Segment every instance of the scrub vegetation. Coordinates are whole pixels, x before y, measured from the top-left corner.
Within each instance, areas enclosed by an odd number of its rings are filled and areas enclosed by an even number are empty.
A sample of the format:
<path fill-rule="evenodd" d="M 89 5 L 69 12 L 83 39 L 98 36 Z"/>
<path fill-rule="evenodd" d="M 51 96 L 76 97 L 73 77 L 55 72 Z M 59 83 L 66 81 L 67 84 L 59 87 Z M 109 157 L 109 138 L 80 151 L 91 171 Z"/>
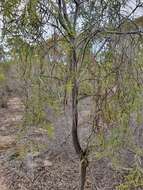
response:
<path fill-rule="evenodd" d="M 9 166 L 12 160 L 14 164 L 19 163 L 28 163 L 24 166 L 28 168 L 27 174 L 30 174 L 33 178 L 25 188 L 31 190 L 35 188 L 34 183 L 39 183 L 36 188 L 43 190 L 46 189 L 78 189 L 82 190 L 86 189 L 135 190 L 139 190 L 143 189 L 143 38 L 143 15 L 135 17 L 137 10 L 143 10 L 143 2 L 139 0 L 134 1 L 134 7 L 129 13 L 128 10 L 131 2 L 122 0 L 91 0 L 87 1 L 83 0 L 30 0 L 26 1 L 16 0 L 5 0 L 0 2 L 1 35 L 0 58 L 0 93 L 1 98 L 0 102 L 1 110 L 5 109 L 5 114 L 9 114 L 11 102 L 15 102 L 11 99 L 17 97 L 19 108 L 21 111 L 20 119 L 13 128 L 15 132 L 9 131 L 10 135 L 16 135 L 15 144 L 0 155 L 8 155 L 7 161 Z M 38 181 L 42 175 L 48 174 L 49 171 L 41 173 L 42 169 L 35 172 L 34 159 L 46 159 L 42 157 L 48 153 L 46 152 L 53 151 L 52 155 L 64 153 L 66 148 L 69 150 L 68 155 L 73 161 L 74 165 L 67 158 L 65 165 L 60 164 L 65 170 L 71 165 L 70 171 L 77 170 L 77 162 L 80 167 L 78 172 L 80 176 L 72 174 L 64 187 L 64 182 L 54 182 L 58 177 L 49 178 L 46 176 L 47 186 L 43 185 L 44 181 Z M 53 176 L 58 176 L 59 161 L 52 162 L 48 161 L 46 162 L 42 160 L 51 171 Z M 11 185 L 9 190 L 18 189 L 18 186 Z M 2 131 L 12 130 L 3 126 Z M 98 179 L 99 173 L 104 180 Z M 51 181 L 53 186 L 47 185 Z M 110 182 L 107 186 L 106 179 Z M 14 114 L 18 114 L 12 109 Z M 74 175 L 74 180 L 70 180 Z M 13 184 L 16 184 L 16 178 Z M 36 173 L 40 175 L 36 177 Z"/>

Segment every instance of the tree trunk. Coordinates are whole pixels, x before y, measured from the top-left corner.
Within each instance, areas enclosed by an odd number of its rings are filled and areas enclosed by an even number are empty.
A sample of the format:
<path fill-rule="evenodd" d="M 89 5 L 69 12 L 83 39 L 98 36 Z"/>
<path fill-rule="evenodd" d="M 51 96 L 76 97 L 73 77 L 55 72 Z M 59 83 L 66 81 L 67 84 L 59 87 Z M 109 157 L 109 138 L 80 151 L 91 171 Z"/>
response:
<path fill-rule="evenodd" d="M 86 174 L 88 165 L 88 161 L 86 157 L 86 154 L 81 161 L 81 169 L 80 173 L 81 171 L 80 176 L 81 176 L 80 183 L 81 183 L 80 186 L 80 190 L 84 190 L 86 179 Z"/>
<path fill-rule="evenodd" d="M 77 62 L 76 51 L 74 47 L 72 48 L 71 57 L 71 72 L 72 82 L 73 80 L 72 85 L 73 85 L 72 88 L 72 135 L 73 143 L 75 150 L 79 157 L 80 159 L 82 152 L 83 154 L 82 148 L 81 148 L 78 136 L 78 92 L 77 75 Z M 74 45 L 74 42 L 73 43 Z"/>
<path fill-rule="evenodd" d="M 77 62 L 76 49 L 74 48 L 72 49 L 71 58 L 71 76 L 73 80 L 72 93 L 72 133 L 73 145 L 76 152 L 79 157 L 79 158 L 81 162 L 81 169 L 80 173 L 81 177 L 80 182 L 80 190 L 84 190 L 85 182 L 86 178 L 86 174 L 87 164 L 88 163 L 86 157 L 86 151 L 83 150 L 80 144 L 79 138 L 78 135 L 78 89 L 79 91 L 77 76 Z M 74 46 L 74 41 L 73 43 L 73 48 Z"/>

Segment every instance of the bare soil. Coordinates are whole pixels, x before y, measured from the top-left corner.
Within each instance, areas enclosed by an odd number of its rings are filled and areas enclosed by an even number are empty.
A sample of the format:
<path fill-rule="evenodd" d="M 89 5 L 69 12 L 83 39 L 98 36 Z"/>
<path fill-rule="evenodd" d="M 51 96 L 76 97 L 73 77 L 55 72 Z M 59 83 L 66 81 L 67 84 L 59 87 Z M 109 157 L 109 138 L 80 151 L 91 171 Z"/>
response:
<path fill-rule="evenodd" d="M 40 151 L 33 153 L 27 152 L 23 158 L 19 158 L 17 155 L 17 145 L 13 146 L 10 148 L 0 151 L 0 190 L 78 190 L 80 178 L 79 173 L 79 162 L 77 157 L 72 146 L 72 142 L 70 134 L 71 124 L 71 115 L 70 111 L 68 111 L 60 117 L 54 118 L 52 111 L 53 110 L 47 109 L 48 118 L 54 123 L 55 131 L 54 135 L 52 138 L 48 136 L 46 132 L 35 127 L 29 129 L 25 137 L 16 144 L 22 144 L 26 142 L 32 141 L 46 144 L 45 148 Z M 86 190 L 115 190 L 115 186 L 121 182 L 122 178 L 121 174 L 117 172 L 112 170 L 112 169 L 106 160 L 101 160 L 99 161 L 90 163 L 88 170 L 87 180 L 86 185 Z M 22 121 L 23 110 L 24 108 L 19 97 L 11 97 L 8 102 L 8 109 L 0 109 L 0 134 L 4 136 L 8 135 L 10 136 L 14 135 L 18 135 L 20 131 L 19 127 Z M 89 130 L 85 125 L 80 131 L 80 135 L 86 138 Z M 87 112 L 81 112 L 81 117 L 85 117 L 88 116 Z M 82 118 L 80 118 L 81 124 L 82 122 Z"/>
<path fill-rule="evenodd" d="M 8 155 L 7 156 L 7 152 L 9 152 L 9 148 L 13 148 L 13 138 L 17 133 L 18 132 L 17 125 L 19 125 L 22 119 L 23 106 L 19 98 L 17 97 L 13 97 L 9 99 L 8 104 L 8 108 L 1 108 L 0 111 L 0 129 L 1 143 L 2 145 L 2 139 L 4 142 L 3 141 L 4 147 L 0 146 L 0 190 L 7 190 L 9 189 L 7 185 L 6 186 L 6 181 L 5 181 L 3 164 L 6 160 Z"/>

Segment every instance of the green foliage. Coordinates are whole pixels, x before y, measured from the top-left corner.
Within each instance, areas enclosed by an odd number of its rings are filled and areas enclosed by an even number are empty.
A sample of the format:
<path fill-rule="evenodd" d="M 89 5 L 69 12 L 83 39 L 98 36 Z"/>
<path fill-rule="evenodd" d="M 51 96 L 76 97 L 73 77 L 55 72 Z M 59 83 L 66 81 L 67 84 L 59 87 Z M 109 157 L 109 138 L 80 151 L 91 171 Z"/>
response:
<path fill-rule="evenodd" d="M 70 80 L 66 83 L 65 87 L 67 91 L 68 94 L 71 94 L 73 85 L 71 80 Z"/>
<path fill-rule="evenodd" d="M 54 133 L 54 128 L 52 124 L 53 123 L 48 122 L 50 123 L 47 123 L 43 124 L 42 128 L 47 130 L 48 135 L 49 137 L 53 137 Z"/>
<path fill-rule="evenodd" d="M 0 63 L 0 83 L 4 85 L 5 85 L 7 78 L 7 76 L 12 64 L 12 62 L 8 61 L 10 62 L 6 61 L 8 62 L 4 61 L 3 63 Z"/>
<path fill-rule="evenodd" d="M 41 27 L 40 20 L 40 16 L 38 10 L 37 12 L 38 8 L 39 0 L 30 0 L 26 2 L 24 2 L 20 0 L 10 0 L 2 2 L 3 12 L 4 25 L 5 25 L 3 32 L 4 35 L 11 34 L 18 34 L 18 37 L 20 32 L 25 31 L 29 33 L 29 38 L 31 38 L 37 36 L 39 33 L 40 25 Z"/>
<path fill-rule="evenodd" d="M 136 167 L 131 170 L 130 171 L 128 174 L 129 175 L 126 175 L 123 183 L 116 187 L 116 190 L 129 190 L 142 189 L 143 187 L 143 171 L 142 171 L 138 168 Z"/>
<path fill-rule="evenodd" d="M 81 94 L 85 95 L 83 94 L 87 95 L 85 94 L 89 95 L 93 94 L 93 91 L 92 86 L 89 82 L 85 81 L 87 82 L 83 82 L 80 86 L 79 90 L 80 94 Z"/>
<path fill-rule="evenodd" d="M 12 18 L 13 16 L 14 11 L 17 6 L 17 4 L 18 6 L 21 1 L 22 0 L 20 0 L 8 0 L 10 1 L 5 1 L 3 5 L 4 7 L 3 11 L 4 9 L 4 16 L 6 16 L 8 18 Z"/>
<path fill-rule="evenodd" d="M 108 52 L 102 52 L 102 60 L 93 70 L 95 78 L 95 82 L 93 85 L 95 95 L 99 95 L 94 99 L 94 103 L 95 117 L 98 110 L 100 110 L 99 115 L 99 122 L 94 124 L 93 128 L 97 128 L 98 132 L 91 137 L 90 148 L 92 154 L 95 158 L 99 160 L 103 158 L 108 158 L 110 161 L 113 168 L 120 171 L 127 170 L 131 170 L 130 166 L 127 166 L 126 162 L 127 157 L 123 155 L 125 152 L 130 150 L 133 154 L 139 157 L 143 157 L 143 152 L 140 144 L 136 142 L 136 138 L 135 131 L 132 121 L 134 121 L 134 125 L 136 125 L 136 130 L 139 130 L 140 125 L 143 123 L 142 114 L 143 106 L 142 91 L 143 93 L 142 78 L 142 68 L 143 62 L 135 60 L 129 62 L 125 59 L 120 60 L 118 57 L 114 57 L 112 53 Z M 135 175 L 131 182 L 121 184 L 119 189 L 134 189 L 141 186 L 140 180 L 136 184 L 136 177 Z"/>
<path fill-rule="evenodd" d="M 48 75 L 47 63 L 41 58 L 42 54 L 41 49 L 39 51 L 39 47 L 35 46 L 35 47 L 30 45 L 21 39 L 16 37 L 11 43 L 13 47 L 13 54 L 15 63 L 17 63 L 17 78 L 21 83 L 21 89 L 19 89 L 24 95 L 22 98 L 23 104 L 24 102 L 25 110 L 23 120 L 23 124 L 22 124 L 20 133 L 18 137 L 19 143 L 21 139 L 23 139 L 30 129 L 30 127 L 35 127 L 38 131 L 42 130 L 50 138 L 52 138 L 54 134 L 54 127 L 52 123 L 48 118 L 48 114 L 46 111 L 47 107 L 51 109 L 56 116 L 60 111 L 60 105 L 58 95 L 57 93 L 59 88 L 53 88 L 54 82 L 49 78 L 43 77 Z M 31 140 L 30 142 L 24 142 L 23 145 L 19 144 L 17 151 L 19 154 L 19 158 L 24 158 L 28 152 L 35 152 L 40 151 L 48 147 L 46 144 Z"/>
<path fill-rule="evenodd" d="M 120 157 L 121 151 L 128 149 L 134 152 L 135 155 L 142 156 L 143 153 L 139 145 L 135 143 L 134 132 L 129 123 L 133 117 L 137 125 L 142 124 L 142 120 L 143 101 L 142 94 L 143 90 L 142 81 L 142 70 L 143 68 L 142 55 L 132 60 L 128 59 L 130 55 L 126 55 L 126 49 L 129 41 L 124 38 L 112 35 L 116 29 L 122 30 L 121 25 L 127 18 L 122 20 L 121 10 L 128 2 L 124 0 L 96 1 L 84 1 L 79 6 L 77 1 L 65 1 L 66 5 L 63 3 L 59 4 L 55 1 L 48 1 L 30 0 L 23 4 L 21 0 L 10 0 L 2 2 L 3 10 L 4 29 L 8 34 L 16 36 L 8 39 L 9 44 L 12 48 L 12 54 L 18 66 L 18 70 L 19 80 L 22 85 L 22 91 L 24 95 L 23 101 L 25 106 L 24 126 L 36 126 L 45 129 L 51 138 L 54 132 L 52 122 L 47 119 L 46 107 L 48 107 L 57 114 L 61 111 L 61 103 L 65 95 L 70 96 L 73 89 L 81 96 L 87 95 L 91 97 L 91 102 L 93 113 L 93 131 L 97 131 L 93 135 L 89 144 L 92 152 L 97 160 L 106 157 L 110 159 L 114 168 L 120 168 L 124 161 Z M 131 171 L 125 180 L 125 182 L 118 187 L 119 190 L 135 188 L 142 185 L 141 182 L 142 176 L 141 172 L 136 169 Z M 51 39 L 47 39 L 47 49 L 45 50 L 42 45 L 37 43 L 47 37 L 45 37 L 45 30 L 50 29 L 59 35 L 53 35 Z M 92 51 L 99 42 L 104 45 L 100 51 L 95 53 Z M 75 107 L 72 111 L 77 110 L 79 97 L 73 98 Z M 30 146 L 30 150 L 36 150 L 36 146 L 33 142 L 29 142 Z M 27 150 L 24 146 L 19 153 L 23 156 Z M 45 61 L 45 52 L 51 58 Z M 73 81 L 76 81 L 77 87 L 74 89 Z M 131 50 L 136 47 L 130 42 Z M 0 80 L 4 80 L 4 76 L 0 74 Z M 125 47 L 123 47 L 122 41 L 125 41 Z M 114 44 L 117 38 L 118 44 Z"/>
<path fill-rule="evenodd" d="M 46 149 L 47 147 L 47 145 L 46 144 L 42 144 L 37 142 L 34 141 L 36 140 L 31 140 L 27 139 L 27 141 L 23 143 L 17 145 L 16 149 L 15 151 L 17 155 L 15 159 L 24 159 L 25 157 L 29 152 L 33 154 L 34 155 L 36 153 Z"/>
<path fill-rule="evenodd" d="M 5 76 L 4 73 L 0 73 L 0 82 L 3 82 L 5 80 Z"/>

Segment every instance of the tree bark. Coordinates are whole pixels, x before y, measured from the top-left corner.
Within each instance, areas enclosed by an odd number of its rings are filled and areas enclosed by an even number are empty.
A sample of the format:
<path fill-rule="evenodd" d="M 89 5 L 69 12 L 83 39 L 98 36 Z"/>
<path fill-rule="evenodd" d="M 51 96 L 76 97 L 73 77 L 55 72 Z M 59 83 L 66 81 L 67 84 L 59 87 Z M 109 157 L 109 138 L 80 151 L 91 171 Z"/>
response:
<path fill-rule="evenodd" d="M 80 173 L 81 171 L 80 176 L 81 176 L 80 183 L 81 183 L 80 186 L 80 190 L 84 190 L 86 180 L 86 176 L 88 164 L 88 159 L 87 161 L 86 155 L 83 159 L 82 161 L 81 159 L 81 169 Z"/>
<path fill-rule="evenodd" d="M 71 55 L 71 73 L 73 81 L 72 92 L 72 136 L 74 148 L 76 152 L 79 157 L 81 166 L 80 175 L 81 175 L 80 184 L 80 190 L 84 190 L 85 183 L 86 179 L 86 172 L 88 164 L 88 162 L 86 156 L 86 151 L 83 150 L 80 144 L 79 138 L 78 135 L 78 91 L 79 91 L 77 75 L 77 59 L 76 50 L 74 46 L 74 40 L 73 42 L 72 40 L 73 44 Z"/>
<path fill-rule="evenodd" d="M 83 153 L 79 140 L 78 135 L 78 92 L 77 75 L 77 62 L 76 51 L 74 47 L 73 47 L 72 51 L 71 68 L 71 72 L 72 76 L 71 77 L 73 78 L 72 89 L 72 134 L 73 144 L 76 152 L 80 159 L 82 153 Z M 74 42 L 73 43 L 74 45 Z"/>

